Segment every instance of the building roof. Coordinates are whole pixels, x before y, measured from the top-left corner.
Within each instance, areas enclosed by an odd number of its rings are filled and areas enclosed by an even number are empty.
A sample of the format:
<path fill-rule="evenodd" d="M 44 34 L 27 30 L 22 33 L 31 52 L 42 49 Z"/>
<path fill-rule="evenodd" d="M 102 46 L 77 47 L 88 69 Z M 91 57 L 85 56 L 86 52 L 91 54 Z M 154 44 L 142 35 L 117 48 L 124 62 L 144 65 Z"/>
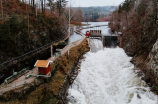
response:
<path fill-rule="evenodd" d="M 34 66 L 36 67 L 40 67 L 47 68 L 50 62 L 48 61 L 50 60 L 37 60 Z"/>

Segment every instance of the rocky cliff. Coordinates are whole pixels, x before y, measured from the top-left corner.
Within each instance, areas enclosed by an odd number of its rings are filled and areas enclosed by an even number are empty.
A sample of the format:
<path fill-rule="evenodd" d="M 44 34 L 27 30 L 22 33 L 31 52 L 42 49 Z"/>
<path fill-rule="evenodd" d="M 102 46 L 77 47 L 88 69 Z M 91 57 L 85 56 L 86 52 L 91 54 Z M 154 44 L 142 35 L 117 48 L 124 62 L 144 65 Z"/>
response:
<path fill-rule="evenodd" d="M 155 0 L 125 0 L 121 5 L 120 3 L 118 10 L 114 11 L 111 16 L 111 21 L 110 19 L 109 26 L 110 26 L 112 31 L 120 32 L 124 33 L 120 40 L 120 47 L 122 47 L 128 55 L 133 57 L 134 58 L 130 61 L 135 65 L 135 69 L 138 70 L 138 75 L 142 77 L 142 80 L 145 80 L 152 90 L 157 93 L 158 89 L 158 77 L 157 73 L 158 65 L 157 61 L 158 59 L 158 43 L 157 36 L 158 32 L 157 28 L 158 24 L 157 12 L 158 8 L 157 9 L 158 2 Z"/>

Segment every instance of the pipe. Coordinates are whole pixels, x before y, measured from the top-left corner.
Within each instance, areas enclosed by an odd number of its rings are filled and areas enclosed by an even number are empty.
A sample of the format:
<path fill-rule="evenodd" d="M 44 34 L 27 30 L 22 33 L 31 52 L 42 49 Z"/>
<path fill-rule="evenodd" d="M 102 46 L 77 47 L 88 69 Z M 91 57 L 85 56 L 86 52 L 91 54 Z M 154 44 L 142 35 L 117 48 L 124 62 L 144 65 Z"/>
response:
<path fill-rule="evenodd" d="M 49 77 L 51 76 L 43 75 L 37 75 L 31 74 L 27 74 L 26 79 L 30 77 L 31 76 L 38 77 L 42 76 L 40 77 Z"/>
<path fill-rule="evenodd" d="M 18 72 L 14 72 L 14 69 L 13 71 L 13 75 L 12 75 L 8 77 L 4 80 L 4 83 L 8 84 L 8 80 L 9 80 L 15 77 L 28 69 L 30 68 L 28 67 L 26 68 L 25 68 Z"/>

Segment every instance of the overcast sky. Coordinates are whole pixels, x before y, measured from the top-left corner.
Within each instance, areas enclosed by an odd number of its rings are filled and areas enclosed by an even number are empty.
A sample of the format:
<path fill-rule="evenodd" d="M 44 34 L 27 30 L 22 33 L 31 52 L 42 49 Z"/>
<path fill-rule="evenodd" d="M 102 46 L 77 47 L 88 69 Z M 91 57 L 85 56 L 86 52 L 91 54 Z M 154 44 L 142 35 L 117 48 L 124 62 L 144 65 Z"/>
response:
<path fill-rule="evenodd" d="M 110 5 L 115 6 L 117 6 L 123 2 L 124 1 L 126 0 L 68 0 L 66 1 L 70 1 L 73 3 L 71 3 L 73 7 L 80 7 L 78 6 L 83 7 L 96 6 L 110 6 L 108 5 L 112 6 Z"/>

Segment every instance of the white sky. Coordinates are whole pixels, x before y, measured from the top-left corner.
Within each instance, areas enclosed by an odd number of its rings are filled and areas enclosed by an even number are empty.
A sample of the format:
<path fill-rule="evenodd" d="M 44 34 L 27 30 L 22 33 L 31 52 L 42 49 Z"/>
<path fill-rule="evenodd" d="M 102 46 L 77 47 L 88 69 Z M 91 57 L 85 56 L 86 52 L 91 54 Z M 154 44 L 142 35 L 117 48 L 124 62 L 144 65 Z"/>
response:
<path fill-rule="evenodd" d="M 78 6 L 83 7 L 96 6 L 112 6 L 110 5 L 115 6 L 117 6 L 126 0 L 68 0 L 66 1 L 71 1 L 72 3 L 71 2 L 73 8 L 74 7 L 80 7 Z"/>

